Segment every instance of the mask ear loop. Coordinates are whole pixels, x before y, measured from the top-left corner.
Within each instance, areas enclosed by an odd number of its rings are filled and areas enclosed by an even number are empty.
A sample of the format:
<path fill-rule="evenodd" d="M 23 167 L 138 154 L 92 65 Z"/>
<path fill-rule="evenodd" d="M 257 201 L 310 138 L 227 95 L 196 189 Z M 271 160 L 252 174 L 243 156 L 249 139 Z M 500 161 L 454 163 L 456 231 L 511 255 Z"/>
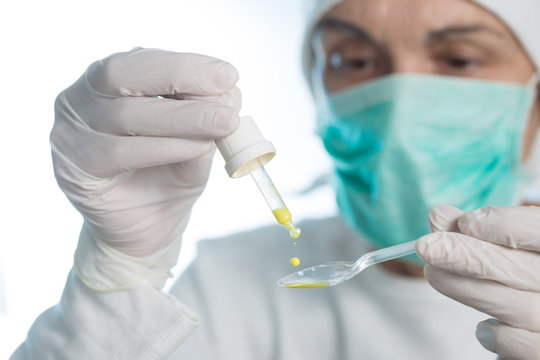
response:
<path fill-rule="evenodd" d="M 524 192 L 524 200 L 527 202 L 536 203 L 540 203 L 540 122 L 538 122 L 535 137 L 528 157 L 525 161 L 524 166 L 527 174 L 530 175 L 531 179 Z M 533 96 L 533 105 L 540 101 L 538 97 L 538 88 L 540 81 L 540 75 L 537 71 L 525 85 L 532 90 Z"/>

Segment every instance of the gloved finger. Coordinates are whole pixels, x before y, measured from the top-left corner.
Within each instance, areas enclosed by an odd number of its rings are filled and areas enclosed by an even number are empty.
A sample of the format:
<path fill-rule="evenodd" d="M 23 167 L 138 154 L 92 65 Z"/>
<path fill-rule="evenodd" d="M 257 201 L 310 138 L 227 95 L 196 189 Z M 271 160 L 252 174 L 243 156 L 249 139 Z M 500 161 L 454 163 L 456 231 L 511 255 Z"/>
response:
<path fill-rule="evenodd" d="M 540 257 L 538 253 L 525 250 L 510 248 L 477 239 L 463 234 L 447 232 L 439 232 L 426 235 L 417 240 L 416 251 L 419 257 L 429 264 L 454 273 L 469 277 L 496 281 L 516 289 L 536 291 L 540 291 Z"/>
<path fill-rule="evenodd" d="M 110 100 L 108 106 L 101 111 L 96 111 L 88 115 L 86 122 L 91 128 L 99 132 L 118 135 L 155 136 L 198 139 L 217 139 L 225 137 L 233 133 L 239 125 L 239 119 L 238 112 L 232 107 L 204 101 L 183 101 L 144 97 L 119 97 Z M 56 111 L 58 115 L 63 111 L 61 103 L 57 102 Z M 60 119 L 78 119 L 63 115 Z"/>
<path fill-rule="evenodd" d="M 483 240 L 513 248 L 520 248 L 540 252 L 540 240 L 538 234 L 540 223 L 540 208 L 531 206 L 505 207 L 486 207 L 465 213 L 459 220 L 458 224 L 460 229 L 463 233 Z"/>
<path fill-rule="evenodd" d="M 432 232 L 448 231 L 455 232 L 459 232 L 458 223 L 459 218 L 464 212 L 458 208 L 448 205 L 437 205 L 430 211 L 428 221 Z"/>
<path fill-rule="evenodd" d="M 500 320 L 511 326 L 525 329 L 536 332 L 540 332 L 540 316 L 530 315 L 538 313 L 538 305 L 540 302 L 540 294 L 535 292 L 526 291 L 514 289 L 494 281 L 474 279 L 449 272 L 431 265 L 424 266 L 424 273 L 426 278 L 432 287 L 441 293 L 451 298 L 468 306 L 476 309 Z"/>
<path fill-rule="evenodd" d="M 206 96 L 194 95 L 182 95 L 183 100 L 197 100 L 213 102 L 228 106 L 234 108 L 238 112 L 240 111 L 242 103 L 241 93 L 238 87 L 234 86 L 231 90 L 224 94 L 220 95 L 213 95 L 215 96 L 210 95 Z"/>
<path fill-rule="evenodd" d="M 179 191 L 179 196 L 184 197 L 193 195 L 190 191 L 200 191 L 197 189 L 203 189 L 207 182 L 210 172 L 210 166 L 215 153 L 216 147 L 213 143 L 210 150 L 199 157 L 179 163 L 175 163 L 168 166 L 169 171 L 178 178 L 182 177 L 184 186 L 185 187 L 181 193 Z M 190 173 L 188 177 L 185 176 L 186 172 Z"/>
<path fill-rule="evenodd" d="M 133 170 L 160 165 L 178 163 L 198 158 L 214 148 L 215 142 L 211 140 L 184 139 L 138 136 L 118 136 L 91 131 L 81 123 L 75 123 L 58 122 L 54 125 L 51 137 L 51 146 L 65 157 L 65 161 L 69 161 L 86 173 L 98 178 L 104 178 L 116 175 L 129 170 Z"/>
<path fill-rule="evenodd" d="M 111 96 L 156 96 L 170 94 L 221 95 L 232 89 L 238 80 L 238 73 L 232 65 L 219 59 L 197 54 L 171 52 L 157 49 L 144 49 L 138 48 L 128 52 L 114 54 L 104 59 L 94 63 L 89 67 L 86 74 L 89 85 L 98 93 Z"/>
<path fill-rule="evenodd" d="M 499 354 L 499 359 L 507 358 L 508 359 L 540 359 L 540 335 L 539 333 L 509 326 L 494 319 L 489 319 L 477 324 L 476 336 L 480 343 L 489 351 Z"/>

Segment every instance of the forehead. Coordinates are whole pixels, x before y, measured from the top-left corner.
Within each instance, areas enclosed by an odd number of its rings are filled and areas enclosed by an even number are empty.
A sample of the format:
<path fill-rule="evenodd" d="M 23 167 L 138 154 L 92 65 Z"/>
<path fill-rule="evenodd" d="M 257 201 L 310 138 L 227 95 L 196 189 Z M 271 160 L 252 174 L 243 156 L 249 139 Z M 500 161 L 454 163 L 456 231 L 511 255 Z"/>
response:
<path fill-rule="evenodd" d="M 498 17 L 487 10 L 469 0 L 345 0 L 325 14 L 322 18 L 334 18 L 359 27 L 367 31 L 375 38 L 382 40 L 389 40 L 396 37 L 401 39 L 424 36 L 428 32 L 454 26 L 477 26 L 482 25 L 497 30 L 506 35 L 512 37 L 511 32 Z"/>

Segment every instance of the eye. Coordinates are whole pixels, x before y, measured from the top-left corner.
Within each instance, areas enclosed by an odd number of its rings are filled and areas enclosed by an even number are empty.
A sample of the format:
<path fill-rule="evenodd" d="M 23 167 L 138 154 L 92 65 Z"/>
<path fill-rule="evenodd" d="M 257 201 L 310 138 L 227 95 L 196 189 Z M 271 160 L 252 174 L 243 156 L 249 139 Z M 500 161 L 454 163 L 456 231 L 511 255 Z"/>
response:
<path fill-rule="evenodd" d="M 444 60 L 446 64 L 450 67 L 457 69 L 463 69 L 476 65 L 476 61 L 472 59 L 461 57 L 449 57 Z"/>
<path fill-rule="evenodd" d="M 329 65 L 332 70 L 345 70 L 360 71 L 368 69 L 373 67 L 373 60 L 367 57 L 356 56 L 352 56 L 346 57 L 339 53 L 332 53 L 329 58 Z"/>
<path fill-rule="evenodd" d="M 388 71 L 386 58 L 379 48 L 363 40 L 345 38 L 336 43 L 327 44 L 326 48 L 320 53 L 325 56 L 320 58 L 321 69 L 324 69 L 324 79 L 326 90 L 331 92 L 346 88 L 363 82 L 381 75 Z"/>

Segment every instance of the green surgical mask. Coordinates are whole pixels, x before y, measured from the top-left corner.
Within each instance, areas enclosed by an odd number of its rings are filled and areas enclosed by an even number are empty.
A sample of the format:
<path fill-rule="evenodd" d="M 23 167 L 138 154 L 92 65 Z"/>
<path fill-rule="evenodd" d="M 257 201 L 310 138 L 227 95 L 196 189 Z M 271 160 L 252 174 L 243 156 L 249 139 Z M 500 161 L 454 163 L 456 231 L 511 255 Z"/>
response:
<path fill-rule="evenodd" d="M 437 204 L 449 204 L 466 211 L 489 205 L 514 205 L 518 203 L 524 175 L 520 162 L 524 127 L 527 121 L 534 95 L 533 87 L 509 83 L 440 76 L 406 74 L 389 76 L 328 96 L 319 110 L 318 130 L 324 144 L 333 161 L 335 172 L 335 186 L 339 209 L 345 220 L 379 248 L 414 240 L 429 232 L 428 212 Z"/>

